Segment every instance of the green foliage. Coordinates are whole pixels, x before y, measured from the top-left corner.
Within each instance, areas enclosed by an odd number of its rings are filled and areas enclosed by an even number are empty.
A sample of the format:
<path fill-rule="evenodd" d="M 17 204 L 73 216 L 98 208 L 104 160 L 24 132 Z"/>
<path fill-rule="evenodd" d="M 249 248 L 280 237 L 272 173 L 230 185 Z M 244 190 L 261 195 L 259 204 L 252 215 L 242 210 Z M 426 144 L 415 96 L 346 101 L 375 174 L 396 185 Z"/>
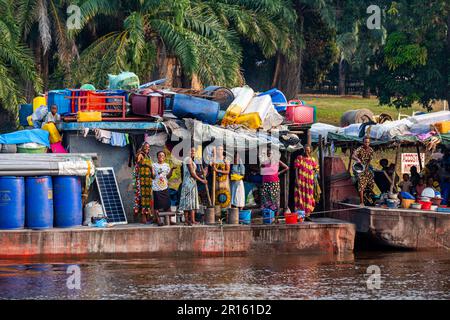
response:
<path fill-rule="evenodd" d="M 25 102 L 24 95 L 24 85 L 25 81 L 31 81 L 36 91 L 42 90 L 42 82 L 37 74 L 30 50 L 24 44 L 20 42 L 20 28 L 16 20 L 14 15 L 17 8 L 12 0 L 0 0 L 0 5 L 3 11 L 0 15 L 0 105 L 6 110 L 13 112 L 17 111 L 18 105 Z"/>
<path fill-rule="evenodd" d="M 390 34 L 387 40 L 387 42 L 384 48 L 385 60 L 390 70 L 394 70 L 398 68 L 403 65 L 414 67 L 426 64 L 428 55 L 426 47 L 422 47 L 418 44 L 412 44 L 409 42 L 406 33 L 395 32 Z"/>

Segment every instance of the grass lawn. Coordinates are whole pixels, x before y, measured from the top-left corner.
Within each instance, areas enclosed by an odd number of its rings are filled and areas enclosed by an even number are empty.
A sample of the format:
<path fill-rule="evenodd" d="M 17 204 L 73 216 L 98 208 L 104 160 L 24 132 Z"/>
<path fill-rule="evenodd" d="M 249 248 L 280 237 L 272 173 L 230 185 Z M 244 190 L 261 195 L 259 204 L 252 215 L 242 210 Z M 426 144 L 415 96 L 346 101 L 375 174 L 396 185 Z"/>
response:
<path fill-rule="evenodd" d="M 398 117 L 398 112 L 394 107 L 384 106 L 380 106 L 378 100 L 374 98 L 367 99 L 354 96 L 338 97 L 340 96 L 328 96 L 300 95 L 300 99 L 305 101 L 307 103 L 317 107 L 317 122 L 326 123 L 339 126 L 341 117 L 346 111 L 366 108 L 372 111 L 376 115 L 383 113 L 388 113 L 395 121 Z M 414 107 L 409 109 L 401 109 L 402 114 L 412 115 L 413 112 L 418 111 L 427 111 L 419 105 L 414 105 Z M 438 106 L 436 110 L 441 109 Z"/>

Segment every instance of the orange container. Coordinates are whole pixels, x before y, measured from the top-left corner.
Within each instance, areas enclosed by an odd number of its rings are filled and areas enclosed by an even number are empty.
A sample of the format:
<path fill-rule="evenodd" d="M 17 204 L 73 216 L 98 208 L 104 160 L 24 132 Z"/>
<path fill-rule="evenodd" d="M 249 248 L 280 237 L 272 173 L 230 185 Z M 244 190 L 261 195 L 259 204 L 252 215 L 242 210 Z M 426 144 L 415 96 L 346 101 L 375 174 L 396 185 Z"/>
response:
<path fill-rule="evenodd" d="M 439 132 L 439 133 L 444 134 L 448 134 L 446 133 L 450 132 L 450 121 L 443 121 L 445 122 L 440 122 L 435 124 L 435 126 Z"/>
<path fill-rule="evenodd" d="M 298 222 L 298 214 L 294 213 L 289 213 L 285 214 L 285 223 L 288 224 L 297 224 Z"/>

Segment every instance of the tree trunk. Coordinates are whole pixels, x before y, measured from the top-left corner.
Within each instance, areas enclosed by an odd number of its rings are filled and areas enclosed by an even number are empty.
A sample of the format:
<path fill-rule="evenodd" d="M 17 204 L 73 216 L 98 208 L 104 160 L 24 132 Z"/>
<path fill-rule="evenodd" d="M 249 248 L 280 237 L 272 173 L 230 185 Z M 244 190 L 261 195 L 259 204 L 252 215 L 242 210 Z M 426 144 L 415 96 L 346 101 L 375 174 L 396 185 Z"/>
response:
<path fill-rule="evenodd" d="M 49 50 L 44 54 L 43 54 L 41 58 L 42 60 L 42 77 L 44 88 L 44 92 L 47 92 L 49 87 Z"/>
<path fill-rule="evenodd" d="M 191 88 L 195 90 L 201 90 L 202 88 L 202 84 L 197 74 L 195 72 L 192 76 L 191 84 Z"/>
<path fill-rule="evenodd" d="M 346 65 L 345 60 L 341 57 L 339 64 L 339 81 L 338 92 L 340 96 L 342 96 L 346 95 Z"/>
<path fill-rule="evenodd" d="M 367 66 L 366 71 L 364 82 L 362 97 L 365 98 L 370 98 L 371 92 L 370 93 L 370 88 L 367 83 L 367 80 L 370 75 L 370 66 Z"/>
<path fill-rule="evenodd" d="M 448 13 L 447 20 L 447 53 L 448 51 L 447 60 L 447 74 L 449 74 L 450 72 L 450 13 Z M 447 93 L 447 108 L 449 108 L 450 110 L 450 82 L 448 82 L 447 85 L 448 86 Z M 449 12 L 450 10 L 450 4 L 447 4 L 447 12 Z"/>
<path fill-rule="evenodd" d="M 281 53 L 278 52 L 277 55 L 275 67 L 274 75 L 273 75 L 272 88 L 275 88 L 276 87 L 279 80 L 280 71 L 281 65 Z"/>

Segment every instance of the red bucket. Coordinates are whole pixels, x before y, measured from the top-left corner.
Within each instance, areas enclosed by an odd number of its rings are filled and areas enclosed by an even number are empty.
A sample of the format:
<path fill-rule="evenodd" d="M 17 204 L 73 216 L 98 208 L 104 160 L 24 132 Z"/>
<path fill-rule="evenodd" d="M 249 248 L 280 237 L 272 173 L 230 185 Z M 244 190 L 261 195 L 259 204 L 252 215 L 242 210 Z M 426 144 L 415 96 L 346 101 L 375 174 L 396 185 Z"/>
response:
<path fill-rule="evenodd" d="M 419 201 L 419 202 L 422 206 L 422 210 L 430 210 L 431 208 L 432 203 L 430 200 L 429 202 Z"/>
<path fill-rule="evenodd" d="M 285 214 L 285 223 L 288 224 L 297 224 L 298 222 L 298 215 L 296 214 L 288 213 L 290 214 Z"/>

